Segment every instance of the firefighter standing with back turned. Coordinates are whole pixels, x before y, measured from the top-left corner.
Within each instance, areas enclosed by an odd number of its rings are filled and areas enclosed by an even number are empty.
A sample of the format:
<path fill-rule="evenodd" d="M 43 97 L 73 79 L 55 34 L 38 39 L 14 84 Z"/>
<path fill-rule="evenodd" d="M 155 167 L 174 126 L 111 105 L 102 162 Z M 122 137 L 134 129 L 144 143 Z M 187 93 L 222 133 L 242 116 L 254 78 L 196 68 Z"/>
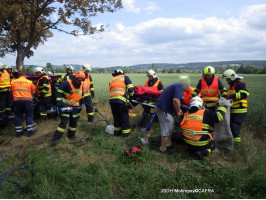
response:
<path fill-rule="evenodd" d="M 14 101 L 14 114 L 15 116 L 14 121 L 16 133 L 16 136 L 19 137 L 23 135 L 22 125 L 23 117 L 24 113 L 26 116 L 26 120 L 27 132 L 29 137 L 38 131 L 34 130 L 33 119 L 33 96 L 36 92 L 34 84 L 23 76 L 21 74 L 18 70 L 15 70 L 13 74 L 15 80 L 12 81 L 11 86 L 11 91 L 13 95 Z"/>
<path fill-rule="evenodd" d="M 230 123 L 230 128 L 232 132 L 234 138 L 234 142 L 237 143 L 241 142 L 240 132 L 240 128 L 242 123 L 244 119 L 247 114 L 247 97 L 249 96 L 249 92 L 247 91 L 245 82 L 240 81 L 244 78 L 243 77 L 239 77 L 235 72 L 235 71 L 231 69 L 227 69 L 223 74 L 222 78 L 225 78 L 227 82 L 229 85 L 229 87 L 227 91 L 227 95 L 228 95 L 227 99 L 231 99 L 233 100 L 233 104 L 231 108 Z"/>
<path fill-rule="evenodd" d="M 10 75 L 5 69 L 2 63 L 0 61 L 0 118 L 8 118 L 8 116 L 6 115 L 10 114 L 11 110 L 9 99 L 10 91 Z"/>
<path fill-rule="evenodd" d="M 215 69 L 211 66 L 207 66 L 203 71 L 203 76 L 199 81 L 196 88 L 192 94 L 192 97 L 194 97 L 198 95 L 200 92 L 201 96 L 201 97 L 204 102 L 204 107 L 209 108 L 207 109 L 215 110 L 216 104 L 219 98 L 219 90 L 222 97 L 226 98 L 227 96 L 226 90 L 223 85 L 219 78 L 220 77 L 215 76 Z"/>
<path fill-rule="evenodd" d="M 128 76 L 125 76 L 123 71 L 121 70 L 115 70 L 112 74 L 113 78 L 111 80 L 110 78 L 109 89 L 110 87 L 109 101 L 111 108 L 114 120 L 114 135 L 117 136 L 122 134 L 122 136 L 129 136 L 131 132 L 129 120 L 129 116 L 128 112 L 127 103 L 128 100 L 126 96 L 127 91 L 130 96 L 133 96 L 135 90 L 133 85 L 131 81 Z"/>
<path fill-rule="evenodd" d="M 189 145 L 190 151 L 196 155 L 198 159 L 203 159 L 203 157 L 209 155 L 211 151 L 215 149 L 211 132 L 213 132 L 214 124 L 223 121 L 226 113 L 227 109 L 223 104 L 219 102 L 219 106 L 216 112 L 207 108 L 203 108 L 203 100 L 199 97 L 192 97 L 189 110 L 185 114 L 180 126 L 183 130 L 183 140 Z"/>
<path fill-rule="evenodd" d="M 39 103 L 40 119 L 42 120 L 46 120 L 47 118 L 47 111 L 49 108 L 51 103 L 52 97 L 51 83 L 50 82 L 48 77 L 42 67 L 36 67 L 35 70 L 36 75 L 39 77 L 36 87 L 37 88 L 37 92 Z"/>
<path fill-rule="evenodd" d="M 58 144 L 65 130 L 68 123 L 69 121 L 68 133 L 67 137 L 70 139 L 75 139 L 76 137 L 75 135 L 78 121 L 80 113 L 80 109 L 77 108 L 83 103 L 83 81 L 85 81 L 85 75 L 83 71 L 77 71 L 72 81 L 71 78 L 60 85 L 57 91 L 57 103 L 56 103 L 58 108 L 70 107 L 74 110 L 72 110 L 66 113 L 61 113 L 61 121 L 57 129 L 54 134 L 52 141 L 52 146 L 54 146 Z"/>
<path fill-rule="evenodd" d="M 86 110 L 88 117 L 88 122 L 93 122 L 94 120 L 94 113 L 93 109 L 92 98 L 94 98 L 95 94 L 94 91 L 93 82 L 91 77 L 89 73 L 92 70 L 89 64 L 83 64 L 82 67 L 82 69 L 85 74 L 85 80 L 83 85 L 84 95 L 84 103 L 85 101 Z"/>

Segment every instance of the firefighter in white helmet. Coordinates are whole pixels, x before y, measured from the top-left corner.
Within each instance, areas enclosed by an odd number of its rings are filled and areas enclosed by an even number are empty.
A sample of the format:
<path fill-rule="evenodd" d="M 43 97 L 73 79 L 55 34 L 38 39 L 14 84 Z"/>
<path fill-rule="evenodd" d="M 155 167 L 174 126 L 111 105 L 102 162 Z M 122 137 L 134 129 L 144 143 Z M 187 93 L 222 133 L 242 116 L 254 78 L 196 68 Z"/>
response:
<path fill-rule="evenodd" d="M 163 91 L 164 87 L 161 80 L 157 77 L 156 72 L 154 70 L 150 69 L 147 73 L 148 80 L 146 80 L 145 85 L 146 88 L 155 89 L 153 90 L 159 91 Z M 144 114 L 150 114 L 150 111 L 151 107 L 147 106 L 145 106 L 143 105 L 144 110 Z M 152 105 L 155 105 L 156 103 L 157 102 L 148 101 L 150 102 L 146 102 Z"/>
<path fill-rule="evenodd" d="M 241 81 L 244 78 L 237 75 L 234 70 L 230 69 L 227 69 L 223 74 L 222 78 L 225 78 L 227 82 L 229 85 L 229 87 L 227 91 L 227 99 L 231 99 L 233 100 L 233 104 L 231 108 L 230 125 L 231 130 L 234 138 L 234 142 L 237 143 L 241 142 L 240 132 L 240 128 L 242 123 L 244 119 L 247 114 L 247 98 L 249 95 L 249 93 L 246 88 L 246 83 Z"/>
<path fill-rule="evenodd" d="M 214 124 L 223 121 L 227 110 L 227 108 L 221 103 L 217 109 L 217 112 L 211 110 L 207 108 L 203 108 L 203 100 L 199 97 L 196 96 L 191 99 L 190 106 L 189 110 L 185 114 L 180 126 L 183 130 L 183 139 L 187 145 L 188 144 L 190 149 L 195 155 L 199 159 L 203 159 L 203 157 L 209 155 L 211 151 L 215 149 L 213 141 L 212 132 L 213 132 Z"/>
<path fill-rule="evenodd" d="M 61 82 L 62 82 L 66 81 L 70 79 L 73 80 L 74 76 L 73 72 L 74 68 L 70 65 L 66 67 L 66 75 L 61 77 Z"/>
<path fill-rule="evenodd" d="M 35 70 L 34 70 L 39 79 L 38 80 L 36 85 L 38 100 L 39 98 L 39 103 L 40 119 L 42 120 L 46 120 L 47 118 L 47 111 L 49 108 L 51 103 L 52 97 L 52 91 L 51 84 L 49 80 L 49 78 L 42 67 L 36 67 Z"/>
<path fill-rule="evenodd" d="M 86 108 L 86 110 L 88 117 L 88 122 L 93 122 L 94 120 L 94 113 L 93 109 L 92 98 L 94 98 L 95 94 L 94 92 L 93 81 L 91 76 L 89 72 L 93 71 L 92 70 L 89 64 L 83 64 L 82 67 L 82 69 L 85 74 L 85 80 L 83 86 L 84 96 L 84 100 Z"/>
<path fill-rule="evenodd" d="M 216 105 L 219 98 L 219 92 L 222 97 L 226 98 L 227 95 L 226 90 L 223 85 L 218 76 L 215 76 L 215 70 L 212 66 L 208 66 L 203 70 L 203 74 L 202 77 L 199 81 L 196 88 L 193 93 L 192 95 L 193 97 L 198 95 L 200 92 L 201 96 L 201 97 L 204 102 L 205 107 L 209 108 L 210 109 L 215 110 Z"/>

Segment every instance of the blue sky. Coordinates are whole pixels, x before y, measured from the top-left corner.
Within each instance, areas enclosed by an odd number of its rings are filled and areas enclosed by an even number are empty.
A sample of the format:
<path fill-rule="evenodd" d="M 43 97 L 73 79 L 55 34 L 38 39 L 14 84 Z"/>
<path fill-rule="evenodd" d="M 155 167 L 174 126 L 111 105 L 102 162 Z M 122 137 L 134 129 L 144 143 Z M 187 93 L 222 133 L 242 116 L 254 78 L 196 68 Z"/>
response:
<path fill-rule="evenodd" d="M 47 62 L 58 65 L 73 63 L 78 64 L 88 63 L 93 67 L 129 66 L 129 65 L 149 63 L 182 63 L 212 61 L 266 59 L 266 0 L 256 0 L 156 0 L 123 0 L 124 8 L 114 13 L 105 13 L 92 18 L 92 23 L 108 25 L 106 32 L 90 36 L 84 36 L 76 37 L 57 32 L 54 32 L 54 37 L 49 39 L 44 45 L 40 45 L 35 51 L 35 55 L 29 59 L 25 58 L 24 64 L 28 65 L 33 64 L 45 66 Z M 4 59 L 0 58 L 0 61 L 6 64 L 15 65 L 15 56 L 7 55 Z"/>

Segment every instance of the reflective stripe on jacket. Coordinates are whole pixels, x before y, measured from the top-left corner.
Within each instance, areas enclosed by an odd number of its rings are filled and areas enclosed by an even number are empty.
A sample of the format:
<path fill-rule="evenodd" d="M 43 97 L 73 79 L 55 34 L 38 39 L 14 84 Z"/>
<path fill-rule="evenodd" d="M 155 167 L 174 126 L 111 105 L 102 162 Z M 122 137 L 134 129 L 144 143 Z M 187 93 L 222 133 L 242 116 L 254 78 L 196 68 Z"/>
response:
<path fill-rule="evenodd" d="M 17 79 L 12 81 L 11 86 L 11 90 L 13 95 L 14 101 L 23 100 L 27 100 L 32 101 L 33 97 L 32 92 L 32 90 L 36 88 L 35 87 L 33 84 L 33 82 L 29 80 L 24 77 L 21 77 Z"/>
<path fill-rule="evenodd" d="M 210 136 L 210 139 L 213 139 L 212 138 L 209 132 L 210 132 L 209 125 L 207 124 L 203 124 L 203 117 L 205 110 L 206 109 L 201 109 L 196 112 L 191 114 L 187 112 L 184 115 L 183 121 L 182 121 L 180 126 L 183 130 L 184 141 L 189 144 L 191 145 L 198 146 L 202 146 L 207 144 L 209 140 L 205 141 L 200 141 L 202 135 L 206 134 Z"/>
<path fill-rule="evenodd" d="M 125 75 L 120 75 L 116 76 L 111 79 L 110 78 L 109 90 L 110 88 L 109 99 L 119 99 L 125 102 L 126 102 L 126 98 L 124 97 L 126 90 L 125 79 Z"/>
<path fill-rule="evenodd" d="M 37 87 L 37 93 L 39 97 L 40 93 L 44 93 L 44 97 L 47 97 L 52 95 L 51 84 L 49 80 L 49 78 L 46 74 L 45 76 L 43 76 L 39 79 L 38 79 L 36 87 Z M 46 84 L 40 85 L 40 80 L 44 79 L 42 78 L 46 78 L 48 80 L 48 84 Z M 48 91 L 43 88 L 47 87 L 49 88 Z"/>
<path fill-rule="evenodd" d="M 148 86 L 148 84 L 149 80 L 148 79 L 145 83 L 145 87 L 153 89 L 157 91 L 158 91 L 158 86 L 161 81 L 161 80 L 158 79 L 153 86 Z"/>
<path fill-rule="evenodd" d="M 79 102 L 82 98 L 83 83 L 79 86 L 81 87 L 77 89 L 73 86 L 72 81 L 73 80 L 66 80 L 69 82 L 71 89 L 71 90 L 70 94 L 66 95 L 65 98 L 62 98 L 62 102 L 68 105 L 73 106 L 79 106 Z"/>
<path fill-rule="evenodd" d="M 10 91 L 9 90 L 11 85 L 10 82 L 10 74 L 5 70 L 3 70 L 3 72 L 0 76 L 0 92 Z"/>
<path fill-rule="evenodd" d="M 209 86 L 208 86 L 206 81 L 205 78 L 201 78 L 201 90 L 200 92 L 202 97 L 201 97 L 203 101 L 210 101 L 217 102 L 219 98 L 218 96 L 219 92 L 218 78 L 219 77 L 215 76 L 211 85 Z"/>
<path fill-rule="evenodd" d="M 237 94 L 235 90 L 237 83 L 236 81 L 233 86 L 228 88 L 227 92 L 227 96 L 229 97 L 234 94 L 236 94 L 236 98 L 231 100 L 233 100 L 233 105 L 231 107 L 231 113 L 243 113 L 247 112 L 247 106 L 248 108 L 247 102 L 247 98 L 243 99 L 239 99 L 241 98 L 241 94 L 240 93 L 242 92 L 247 93 L 247 97 L 249 94 L 247 91 L 243 90 L 238 91 L 238 93 Z M 246 86 L 245 82 L 241 82 L 244 83 Z"/>

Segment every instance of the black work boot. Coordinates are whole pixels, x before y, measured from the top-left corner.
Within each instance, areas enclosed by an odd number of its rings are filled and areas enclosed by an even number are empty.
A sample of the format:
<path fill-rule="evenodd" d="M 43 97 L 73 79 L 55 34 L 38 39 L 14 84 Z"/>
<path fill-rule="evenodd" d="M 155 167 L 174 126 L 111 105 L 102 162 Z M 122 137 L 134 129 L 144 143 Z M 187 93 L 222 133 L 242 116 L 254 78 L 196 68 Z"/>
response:
<path fill-rule="evenodd" d="M 94 120 L 94 116 L 88 116 L 88 122 L 93 122 Z"/>
<path fill-rule="evenodd" d="M 201 151 L 198 151 L 194 152 L 194 154 L 198 160 L 203 160 L 204 156 L 204 153 Z"/>
<path fill-rule="evenodd" d="M 38 130 L 31 130 L 33 131 L 28 131 L 28 137 L 30 137 L 34 135 L 34 134 L 38 132 Z"/>
<path fill-rule="evenodd" d="M 56 146 L 59 142 L 63 134 L 63 133 L 58 132 L 60 131 L 55 131 L 52 141 L 51 147 L 52 145 L 52 147 Z"/>
<path fill-rule="evenodd" d="M 119 131 L 114 131 L 114 136 L 118 136 L 122 135 L 122 131 L 121 130 Z"/>

